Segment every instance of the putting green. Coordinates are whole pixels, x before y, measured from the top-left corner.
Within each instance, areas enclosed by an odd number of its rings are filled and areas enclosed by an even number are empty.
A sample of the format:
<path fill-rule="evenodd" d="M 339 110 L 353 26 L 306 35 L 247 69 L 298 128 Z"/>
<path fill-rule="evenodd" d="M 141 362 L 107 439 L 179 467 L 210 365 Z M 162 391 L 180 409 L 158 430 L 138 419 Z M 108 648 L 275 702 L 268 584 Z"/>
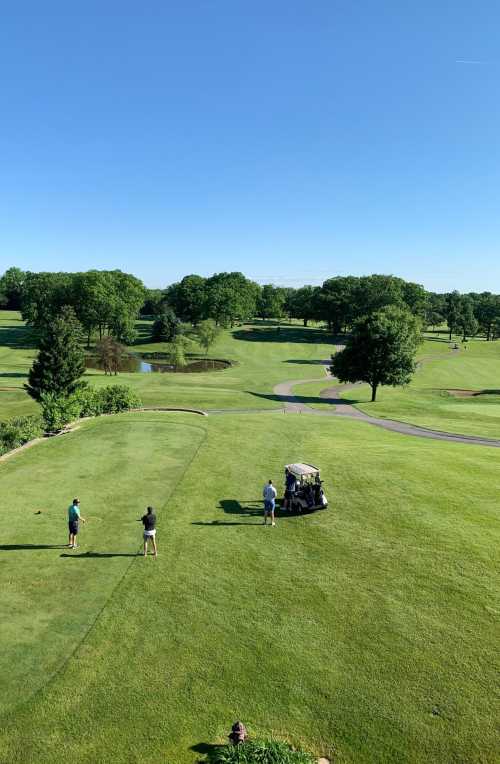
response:
<path fill-rule="evenodd" d="M 1 688 L 3 708 L 11 708 L 0 726 L 0 760 L 10 764 L 102 761 L 195 764 L 203 747 L 224 738 L 229 724 L 240 716 L 254 735 L 277 734 L 343 762 L 403 762 L 496 761 L 496 713 L 492 692 L 497 677 L 496 630 L 498 614 L 498 453 L 493 449 L 420 440 L 382 431 L 358 422 L 276 414 L 227 415 L 198 420 L 194 415 L 134 414 L 92 421 L 74 433 L 37 446 L 0 465 L 2 537 L 10 544 L 50 544 L 65 537 L 64 509 L 75 491 L 90 521 L 82 534 L 82 553 L 135 553 L 141 540 L 135 520 L 148 500 L 159 506 L 159 560 L 97 556 L 61 557 L 60 549 L 2 550 L 1 585 L 21 577 L 7 614 L 12 620 L 1 675 L 18 674 Z M 262 527 L 261 490 L 268 476 L 281 483 L 285 462 L 302 459 L 320 465 L 331 508 L 306 516 L 278 518 L 277 528 Z M 19 613 L 34 610 L 33 624 Z M 40 505 L 48 517 L 30 514 Z M 16 647 L 15 632 L 25 647 Z"/>

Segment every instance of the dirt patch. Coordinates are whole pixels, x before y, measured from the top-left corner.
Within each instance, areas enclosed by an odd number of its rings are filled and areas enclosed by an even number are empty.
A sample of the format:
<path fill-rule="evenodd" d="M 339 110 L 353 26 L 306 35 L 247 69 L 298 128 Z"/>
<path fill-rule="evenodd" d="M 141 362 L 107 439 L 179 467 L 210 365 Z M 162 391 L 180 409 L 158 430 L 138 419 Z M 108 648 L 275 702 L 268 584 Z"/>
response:
<path fill-rule="evenodd" d="M 330 764 L 330 760 L 324 757 L 322 757 L 318 760 L 318 764 Z"/>

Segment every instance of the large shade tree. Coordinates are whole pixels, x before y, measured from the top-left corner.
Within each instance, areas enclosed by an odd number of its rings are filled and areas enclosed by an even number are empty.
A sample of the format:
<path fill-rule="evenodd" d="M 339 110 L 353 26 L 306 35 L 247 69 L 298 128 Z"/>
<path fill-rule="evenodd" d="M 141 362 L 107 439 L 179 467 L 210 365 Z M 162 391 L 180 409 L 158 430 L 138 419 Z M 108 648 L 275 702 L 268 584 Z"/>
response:
<path fill-rule="evenodd" d="M 479 326 L 478 322 L 474 314 L 474 305 L 470 296 L 462 296 L 460 300 L 460 307 L 457 325 L 462 334 L 462 340 L 465 342 L 468 336 L 473 336 L 477 333 Z"/>
<path fill-rule="evenodd" d="M 291 290 L 287 298 L 287 311 L 292 318 L 301 319 L 306 328 L 309 321 L 321 318 L 319 305 L 321 293 L 321 287 L 317 286 L 305 285 L 306 286 Z"/>
<path fill-rule="evenodd" d="M 372 392 L 371 400 L 375 402 L 378 386 L 383 385 L 397 386 L 408 383 L 415 370 L 415 354 L 421 338 L 421 325 L 419 319 L 411 314 L 408 310 L 397 306 L 388 306 L 356 322 L 343 350 L 332 357 L 331 372 L 342 382 L 365 382 L 370 385 Z"/>
<path fill-rule="evenodd" d="M 19 267 L 9 267 L 0 279 L 0 294 L 2 297 L 2 307 L 11 310 L 20 310 L 22 305 L 23 289 L 26 275 Z"/>
<path fill-rule="evenodd" d="M 271 284 L 264 284 L 257 301 L 257 312 L 259 316 L 264 319 L 271 318 L 275 318 L 279 319 L 283 317 L 285 312 L 285 307 L 287 296 L 287 291 L 285 288 L 276 286 Z"/>
<path fill-rule="evenodd" d="M 249 280 L 241 272 L 222 272 L 214 275 L 206 281 L 208 317 L 215 319 L 217 325 L 228 325 L 233 326 L 236 321 L 248 320 L 256 314 L 257 303 L 261 290 L 259 285 Z"/>
<path fill-rule="evenodd" d="M 172 308 L 177 316 L 183 321 L 195 325 L 201 320 L 207 317 L 206 292 L 206 279 L 201 276 L 194 274 L 186 275 L 180 282 L 171 285 L 165 292 L 165 299 Z"/>
<path fill-rule="evenodd" d="M 456 290 L 446 295 L 445 310 L 445 315 L 449 333 L 449 340 L 451 341 L 453 333 L 455 333 L 459 328 L 462 309 L 462 305 L 461 296 L 457 290 Z"/>

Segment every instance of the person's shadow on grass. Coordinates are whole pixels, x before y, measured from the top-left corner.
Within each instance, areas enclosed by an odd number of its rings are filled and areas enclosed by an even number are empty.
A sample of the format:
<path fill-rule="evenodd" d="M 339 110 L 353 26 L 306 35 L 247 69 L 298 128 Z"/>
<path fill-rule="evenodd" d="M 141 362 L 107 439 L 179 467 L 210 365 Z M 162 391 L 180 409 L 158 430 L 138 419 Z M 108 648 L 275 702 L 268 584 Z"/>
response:
<path fill-rule="evenodd" d="M 63 558 L 78 559 L 107 558 L 122 557 L 135 557 L 140 556 L 144 553 L 140 552 L 128 553 L 104 553 L 89 551 L 85 552 L 77 553 L 64 553 L 59 556 Z"/>
<path fill-rule="evenodd" d="M 8 544 L 6 545 L 0 545 L 0 551 L 7 551 L 30 550 L 57 549 L 59 549 L 67 547 L 67 544 L 48 545 L 39 544 L 41 545 L 33 544 Z"/>

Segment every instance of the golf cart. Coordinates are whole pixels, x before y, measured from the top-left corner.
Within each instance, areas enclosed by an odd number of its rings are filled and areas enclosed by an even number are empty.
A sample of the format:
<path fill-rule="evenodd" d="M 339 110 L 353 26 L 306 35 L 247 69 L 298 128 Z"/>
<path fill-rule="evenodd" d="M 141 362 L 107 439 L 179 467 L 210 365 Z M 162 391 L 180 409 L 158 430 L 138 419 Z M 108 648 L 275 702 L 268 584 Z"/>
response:
<path fill-rule="evenodd" d="M 296 511 L 300 513 L 305 510 L 326 509 L 328 505 L 328 502 L 322 487 L 319 469 L 311 465 L 303 463 L 287 464 L 286 468 L 295 479 L 294 487 L 291 492 L 289 500 L 289 507 L 290 511 Z"/>

